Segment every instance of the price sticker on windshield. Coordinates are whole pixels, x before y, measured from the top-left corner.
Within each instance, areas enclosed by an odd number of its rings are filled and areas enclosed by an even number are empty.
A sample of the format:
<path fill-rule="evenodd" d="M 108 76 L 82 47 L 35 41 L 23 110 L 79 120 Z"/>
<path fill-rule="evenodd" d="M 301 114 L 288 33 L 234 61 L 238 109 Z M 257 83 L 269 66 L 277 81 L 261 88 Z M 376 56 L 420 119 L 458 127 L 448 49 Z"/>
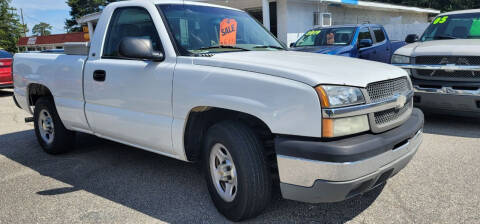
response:
<path fill-rule="evenodd" d="M 236 45 L 237 35 L 237 22 L 235 19 L 231 19 L 225 18 L 227 19 L 222 20 L 220 24 L 220 35 L 219 44 L 222 45 Z"/>
<path fill-rule="evenodd" d="M 442 24 L 446 22 L 448 18 L 448 16 L 442 16 L 444 17 L 439 17 L 434 20 L 433 24 Z"/>
<path fill-rule="evenodd" d="M 307 31 L 306 36 L 308 36 L 317 35 L 321 33 L 321 30 L 313 30 L 308 32 Z"/>

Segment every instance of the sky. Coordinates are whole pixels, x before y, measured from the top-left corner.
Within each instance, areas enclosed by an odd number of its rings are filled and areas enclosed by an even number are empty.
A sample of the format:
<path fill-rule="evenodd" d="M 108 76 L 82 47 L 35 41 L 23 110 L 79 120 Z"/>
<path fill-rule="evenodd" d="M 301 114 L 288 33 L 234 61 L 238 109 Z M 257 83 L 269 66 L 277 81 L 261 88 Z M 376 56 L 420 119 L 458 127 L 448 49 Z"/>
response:
<path fill-rule="evenodd" d="M 22 8 L 25 22 L 27 25 L 30 32 L 26 35 L 30 36 L 33 26 L 41 22 L 45 22 L 53 26 L 52 33 L 54 34 L 65 33 L 64 24 L 65 20 L 70 17 L 69 15 L 70 7 L 66 4 L 66 0 L 12 0 L 12 6 L 17 8 L 19 16 L 20 14 L 20 8 Z"/>

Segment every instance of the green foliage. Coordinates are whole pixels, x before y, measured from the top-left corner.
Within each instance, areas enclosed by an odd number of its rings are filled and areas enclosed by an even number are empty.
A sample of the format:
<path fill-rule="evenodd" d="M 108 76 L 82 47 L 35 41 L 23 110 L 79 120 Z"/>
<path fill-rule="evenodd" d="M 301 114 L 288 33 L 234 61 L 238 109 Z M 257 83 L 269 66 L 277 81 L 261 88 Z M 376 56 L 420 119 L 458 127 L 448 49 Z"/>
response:
<path fill-rule="evenodd" d="M 70 14 L 71 18 L 66 20 L 65 25 L 66 30 L 69 32 L 77 32 L 81 31 L 81 27 L 77 24 L 76 19 L 85 15 L 100 11 L 103 7 L 112 2 L 114 2 L 117 0 L 67 0 L 66 2 L 71 8 Z"/>
<path fill-rule="evenodd" d="M 372 0 L 378 2 L 389 3 L 409 6 L 413 6 L 425 8 L 432 8 L 441 10 L 443 12 L 453 11 L 456 10 L 471 9 L 480 8 L 480 0 Z"/>
<path fill-rule="evenodd" d="M 18 41 L 19 37 L 23 36 L 23 30 L 24 28 L 20 22 L 15 8 L 10 7 L 11 0 L 0 0 L 0 49 L 4 49 L 10 52 L 16 52 L 17 50 L 16 45 Z"/>
<path fill-rule="evenodd" d="M 50 24 L 42 22 L 38 24 L 37 24 L 32 28 L 32 32 L 34 36 L 46 36 L 51 34 L 51 31 L 53 28 Z"/>

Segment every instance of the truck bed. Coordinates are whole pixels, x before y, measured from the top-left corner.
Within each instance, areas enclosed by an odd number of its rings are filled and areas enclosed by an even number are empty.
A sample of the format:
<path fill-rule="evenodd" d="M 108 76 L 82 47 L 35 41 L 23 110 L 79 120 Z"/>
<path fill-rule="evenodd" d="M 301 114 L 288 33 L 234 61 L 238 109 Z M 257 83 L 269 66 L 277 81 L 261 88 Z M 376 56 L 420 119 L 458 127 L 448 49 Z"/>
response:
<path fill-rule="evenodd" d="M 41 84 L 45 86 L 49 86 L 55 101 L 59 115 L 63 121 L 69 122 L 75 126 L 88 128 L 83 109 L 84 105 L 83 90 L 83 69 L 87 56 L 79 55 L 54 54 L 44 53 L 19 53 L 14 56 L 15 65 L 14 68 L 15 96 L 21 107 L 28 110 L 28 100 L 27 95 L 28 87 L 33 84 Z M 75 110 L 65 108 L 76 108 Z"/>

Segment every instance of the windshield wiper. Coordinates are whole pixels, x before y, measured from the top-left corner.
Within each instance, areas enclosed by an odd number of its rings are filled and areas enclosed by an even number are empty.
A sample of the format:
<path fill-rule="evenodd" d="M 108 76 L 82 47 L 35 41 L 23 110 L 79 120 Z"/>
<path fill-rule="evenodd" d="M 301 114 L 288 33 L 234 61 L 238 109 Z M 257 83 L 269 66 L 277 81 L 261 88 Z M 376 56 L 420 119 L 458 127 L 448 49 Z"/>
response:
<path fill-rule="evenodd" d="M 434 39 L 458 39 L 457 37 L 449 35 L 437 35 L 439 36 L 435 36 Z"/>
<path fill-rule="evenodd" d="M 196 49 L 197 50 L 203 50 L 220 49 L 236 49 L 246 51 L 251 51 L 251 50 L 244 48 L 235 46 L 225 45 L 217 45 L 219 46 L 214 46 L 204 47 Z"/>
<path fill-rule="evenodd" d="M 277 49 L 286 50 L 282 47 L 271 45 L 259 45 L 252 48 L 270 48 Z"/>

